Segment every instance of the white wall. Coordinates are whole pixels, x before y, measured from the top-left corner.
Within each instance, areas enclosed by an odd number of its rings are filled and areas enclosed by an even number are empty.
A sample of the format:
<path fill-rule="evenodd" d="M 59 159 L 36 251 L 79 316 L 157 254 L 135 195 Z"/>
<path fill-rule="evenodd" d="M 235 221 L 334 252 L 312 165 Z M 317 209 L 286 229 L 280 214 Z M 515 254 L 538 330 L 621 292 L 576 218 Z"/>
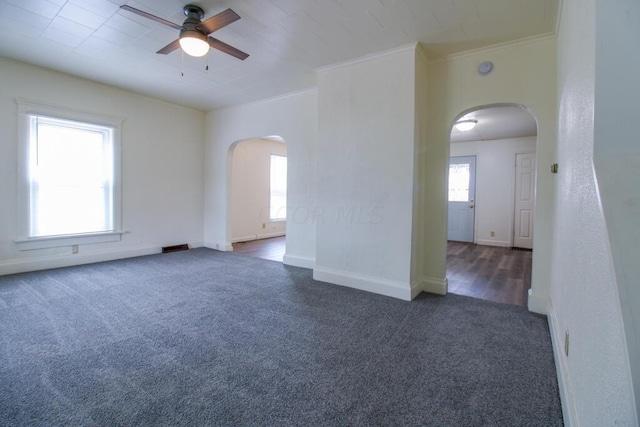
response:
<path fill-rule="evenodd" d="M 532 137 L 514 138 L 495 140 L 451 143 L 450 150 L 450 156 L 476 156 L 475 230 L 475 243 L 485 245 L 509 247 L 513 245 L 514 204 L 515 186 L 515 157 L 517 153 L 536 152 L 536 136 Z M 491 231 L 495 231 L 495 236 L 491 237 Z"/>
<path fill-rule="evenodd" d="M 27 65 L 0 59 L 0 201 L 0 274 L 84 263 L 157 252 L 161 246 L 187 242 L 194 246 L 202 245 L 203 227 L 203 169 L 204 113 L 138 95 L 118 89 Z M 126 233 L 120 242 L 101 244 L 81 245 L 78 254 L 71 254 L 71 247 L 26 251 L 18 251 L 14 241 L 17 237 L 17 170 L 18 150 L 16 98 L 24 98 L 77 111 L 123 117 L 122 136 L 122 225 Z"/>
<path fill-rule="evenodd" d="M 599 37 L 611 30 L 610 26 L 620 27 L 627 18 L 624 13 L 613 22 L 604 22 L 595 16 L 600 14 L 596 0 L 580 1 L 564 1 L 558 44 L 559 113 L 558 142 L 559 172 L 556 179 L 555 227 L 552 270 L 550 323 L 566 419 L 573 425 L 638 425 L 630 369 L 630 361 L 637 366 L 640 361 L 631 359 L 627 349 L 621 307 L 638 307 L 638 301 L 630 300 L 631 295 L 620 295 L 616 281 L 630 279 L 637 288 L 638 280 L 637 259 L 639 251 L 637 240 L 622 250 L 629 252 L 630 270 L 616 272 L 611 248 L 624 243 L 614 226 L 607 228 L 606 214 L 600 201 L 629 197 L 624 187 L 607 188 L 607 180 L 602 181 L 603 176 L 594 174 L 594 148 L 600 145 L 615 145 L 620 135 L 618 119 L 609 122 L 607 108 L 615 109 L 632 85 L 600 98 L 599 92 L 600 76 L 608 74 L 610 68 L 617 71 L 608 78 L 619 79 L 627 71 L 626 61 L 602 62 L 596 55 L 600 45 L 613 50 L 621 40 L 611 40 L 601 45 Z M 632 235 L 638 228 L 638 215 L 627 204 L 620 219 L 631 226 L 622 232 Z M 566 330 L 570 335 L 570 352 L 568 357 L 562 353 Z M 624 2 L 602 2 L 604 8 L 618 7 Z M 636 168 L 634 192 L 638 194 L 638 174 Z M 625 169 L 623 160 L 614 166 L 621 171 Z M 638 94 L 636 90 L 630 107 L 634 109 Z M 625 277 L 633 268 L 637 268 L 633 277 Z M 627 140 L 622 143 L 630 147 L 637 144 Z M 635 81 L 638 69 L 631 71 Z M 604 84 L 612 84 L 606 78 Z M 638 21 L 636 4 L 636 26 Z"/>
<path fill-rule="evenodd" d="M 495 104 L 512 103 L 526 106 L 538 120 L 536 198 L 536 205 L 534 239 L 536 250 L 533 255 L 532 290 L 529 300 L 529 309 L 546 314 L 550 280 L 548 267 L 551 261 L 553 182 L 548 166 L 555 161 L 557 107 L 556 102 L 556 50 L 555 38 L 543 37 L 466 53 L 429 63 L 429 89 L 428 138 L 425 153 L 427 175 L 424 182 L 425 224 L 425 239 L 429 253 L 425 257 L 424 276 L 444 278 L 446 273 L 447 204 L 446 199 L 447 177 L 450 132 L 454 120 L 468 110 Z M 494 71 L 486 77 L 478 76 L 477 65 L 484 61 L 494 62 Z"/>
<path fill-rule="evenodd" d="M 231 192 L 231 202 L 232 242 L 240 242 L 284 235 L 286 230 L 286 220 L 271 221 L 269 217 L 270 213 L 270 158 L 272 154 L 287 157 L 287 152 L 285 143 L 264 139 L 253 139 L 239 142 L 233 150 Z"/>
<path fill-rule="evenodd" d="M 412 235 L 415 99 L 415 45 L 405 49 L 324 70 L 318 73 L 319 108 L 316 194 L 318 208 L 322 210 L 324 220 L 317 222 L 316 249 L 316 266 L 313 273 L 316 279 L 407 299 L 411 299 L 411 249 Z"/>
<path fill-rule="evenodd" d="M 206 119 L 205 180 L 205 245 L 214 249 L 231 250 L 231 203 L 229 197 L 231 155 L 230 146 L 237 141 L 274 135 L 283 138 L 287 145 L 288 169 L 288 213 L 285 263 L 310 268 L 315 264 L 315 235 L 313 182 L 315 166 L 315 148 L 317 129 L 317 91 L 314 90 L 247 105 L 217 110 L 208 113 Z"/>
<path fill-rule="evenodd" d="M 640 265 L 638 261 L 640 252 L 640 145 L 638 141 L 636 124 L 640 119 L 638 104 L 640 93 L 638 78 L 640 74 L 640 56 L 629 52 L 637 52 L 640 35 L 640 2 L 633 0 L 597 1 L 596 24 L 596 70 L 594 140 L 594 162 L 606 222 L 610 239 L 632 377 L 634 386 L 636 411 L 640 412 L 640 289 L 638 285 L 640 276 Z"/>

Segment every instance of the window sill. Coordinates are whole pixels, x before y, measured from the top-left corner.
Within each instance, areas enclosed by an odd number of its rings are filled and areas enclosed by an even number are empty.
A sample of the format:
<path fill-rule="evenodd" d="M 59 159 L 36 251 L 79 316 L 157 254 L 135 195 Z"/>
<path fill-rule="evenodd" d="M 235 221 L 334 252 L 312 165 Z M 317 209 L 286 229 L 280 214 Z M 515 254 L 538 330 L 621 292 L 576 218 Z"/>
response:
<path fill-rule="evenodd" d="M 85 244 L 103 243 L 120 241 L 122 234 L 129 233 L 125 231 L 111 231 L 107 232 L 67 235 L 38 237 L 19 239 L 14 240 L 20 251 L 25 251 L 48 248 L 61 247 Z"/>

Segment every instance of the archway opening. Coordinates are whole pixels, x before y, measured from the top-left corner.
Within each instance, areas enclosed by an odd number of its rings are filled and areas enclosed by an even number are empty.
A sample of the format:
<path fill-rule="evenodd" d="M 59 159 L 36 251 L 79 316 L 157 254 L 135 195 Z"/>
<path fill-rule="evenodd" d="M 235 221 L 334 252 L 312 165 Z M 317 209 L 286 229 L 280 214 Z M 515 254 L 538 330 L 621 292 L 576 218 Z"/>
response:
<path fill-rule="evenodd" d="M 449 292 L 493 301 L 526 306 L 531 280 L 535 202 L 535 187 L 537 136 L 537 119 L 526 107 L 515 104 L 496 104 L 472 108 L 461 113 L 452 124 L 448 163 L 448 185 L 447 273 Z M 461 122 L 474 125 L 461 130 L 455 125 Z"/>
<path fill-rule="evenodd" d="M 227 234 L 234 251 L 257 257 L 281 262 L 286 249 L 287 193 L 287 149 L 284 139 L 278 136 L 261 137 L 244 139 L 234 142 L 229 149 L 227 163 L 228 169 L 227 202 Z"/>

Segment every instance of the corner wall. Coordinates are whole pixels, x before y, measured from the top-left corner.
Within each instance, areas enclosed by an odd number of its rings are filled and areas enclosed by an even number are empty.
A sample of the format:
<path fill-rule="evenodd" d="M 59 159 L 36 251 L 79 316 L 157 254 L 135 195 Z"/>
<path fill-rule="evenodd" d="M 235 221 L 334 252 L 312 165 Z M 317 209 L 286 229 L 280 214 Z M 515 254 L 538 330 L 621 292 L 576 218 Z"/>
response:
<path fill-rule="evenodd" d="M 283 263 L 312 269 L 315 264 L 315 204 L 313 188 L 317 125 L 317 90 L 312 90 L 260 102 L 207 112 L 206 120 L 204 233 L 206 246 L 217 250 L 231 250 L 231 207 L 228 188 L 230 184 L 230 146 L 237 141 L 276 135 L 286 140 L 288 163 L 288 201 L 286 252 Z"/>
<path fill-rule="evenodd" d="M 204 113 L 60 73 L 0 58 L 0 221 L 0 274 L 4 274 L 102 261 L 160 252 L 161 246 L 188 243 L 192 246 L 201 246 L 203 231 L 203 187 Z M 119 242 L 79 245 L 79 253 L 72 254 L 71 246 L 29 251 L 18 251 L 16 244 L 18 221 L 17 167 L 18 159 L 18 122 L 16 98 L 20 97 L 80 112 L 86 112 L 125 118 L 121 130 L 122 168 L 122 228 L 127 232 Z"/>
<path fill-rule="evenodd" d="M 316 194 L 318 208 L 322 210 L 322 220 L 317 223 L 315 279 L 405 299 L 413 298 L 410 280 L 411 260 L 415 135 L 415 45 L 319 71 L 318 78 L 319 108 Z"/>

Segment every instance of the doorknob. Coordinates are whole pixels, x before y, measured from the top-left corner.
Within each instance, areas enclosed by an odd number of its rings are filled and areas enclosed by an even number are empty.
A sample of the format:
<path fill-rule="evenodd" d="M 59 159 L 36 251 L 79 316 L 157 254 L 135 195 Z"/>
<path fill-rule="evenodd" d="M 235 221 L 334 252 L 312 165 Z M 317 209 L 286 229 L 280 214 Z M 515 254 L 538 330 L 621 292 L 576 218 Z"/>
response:
<path fill-rule="evenodd" d="M 474 208 L 474 205 L 473 204 L 468 207 L 472 209 Z"/>

